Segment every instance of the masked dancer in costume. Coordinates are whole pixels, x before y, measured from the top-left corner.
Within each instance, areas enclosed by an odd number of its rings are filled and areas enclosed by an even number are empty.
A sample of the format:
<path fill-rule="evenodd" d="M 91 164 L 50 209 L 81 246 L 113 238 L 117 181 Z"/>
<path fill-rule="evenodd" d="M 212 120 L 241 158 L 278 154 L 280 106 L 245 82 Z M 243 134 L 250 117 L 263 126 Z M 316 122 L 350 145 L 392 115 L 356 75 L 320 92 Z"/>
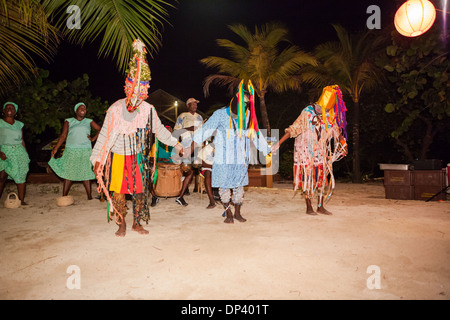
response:
<path fill-rule="evenodd" d="M 214 112 L 210 118 L 194 134 L 193 140 L 198 146 L 215 133 L 214 143 L 215 147 L 214 152 L 214 158 L 212 168 L 212 187 L 218 187 L 221 201 L 225 208 L 226 219 L 223 221 L 226 223 L 234 223 L 234 219 L 244 223 L 247 220 L 241 216 L 241 207 L 243 202 L 244 192 L 244 186 L 248 185 L 248 168 L 250 152 L 250 142 L 253 142 L 257 149 L 266 155 L 271 151 L 265 140 L 258 128 L 254 106 L 254 89 L 250 82 L 248 85 L 249 92 L 245 93 L 243 81 L 239 84 L 239 90 L 235 98 L 232 99 L 229 106 L 224 107 Z M 234 205 L 234 216 L 231 210 L 231 205 Z"/>
<path fill-rule="evenodd" d="M 306 214 L 317 215 L 313 208 L 311 201 L 314 196 L 318 196 L 317 213 L 332 215 L 324 206 L 324 199 L 329 200 L 335 185 L 332 164 L 347 155 L 346 130 L 345 106 L 340 88 L 336 85 L 325 87 L 318 101 L 306 107 L 292 125 L 285 129 L 285 135 L 272 148 L 272 152 L 276 151 L 283 142 L 290 138 L 295 138 L 294 157 L 294 190 L 301 189 L 306 196 Z"/>
<path fill-rule="evenodd" d="M 148 96 L 150 78 L 150 69 L 146 61 L 146 54 L 145 45 L 138 39 L 133 42 L 134 55 L 131 60 L 129 72 L 125 82 L 125 90 L 126 98 L 117 101 L 109 107 L 102 127 L 90 159 L 93 164 L 100 190 L 108 197 L 108 222 L 113 211 L 116 223 L 120 226 L 115 236 L 125 236 L 126 232 L 125 218 L 127 211 L 126 194 L 131 194 L 133 206 L 133 221 L 132 230 L 136 231 L 141 234 L 148 234 L 141 224 L 141 220 L 148 223 L 150 217 L 148 195 L 148 187 L 152 180 L 156 161 L 151 166 L 151 147 L 154 143 L 156 138 L 163 143 L 170 146 L 174 146 L 178 153 L 182 152 L 182 147 L 161 122 L 153 106 L 144 101 Z"/>

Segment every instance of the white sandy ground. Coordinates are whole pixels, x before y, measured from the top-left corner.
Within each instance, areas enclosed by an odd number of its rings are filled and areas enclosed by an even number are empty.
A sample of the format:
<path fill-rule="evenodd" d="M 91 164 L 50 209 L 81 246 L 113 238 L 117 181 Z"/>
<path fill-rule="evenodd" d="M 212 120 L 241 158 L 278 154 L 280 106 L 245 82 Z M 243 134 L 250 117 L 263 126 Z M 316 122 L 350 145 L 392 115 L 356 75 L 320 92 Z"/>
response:
<path fill-rule="evenodd" d="M 450 201 L 432 202 L 395 200 L 385 199 L 383 184 L 350 184 L 338 183 L 333 196 L 326 208 L 333 212 L 334 216 L 310 216 L 305 214 L 305 204 L 300 194 L 295 195 L 289 184 L 276 184 L 274 188 L 248 188 L 242 212 L 249 221 L 232 225 L 224 224 L 220 205 L 211 210 L 205 209 L 208 203 L 207 196 L 196 193 L 185 197 L 189 205 L 185 208 L 176 204 L 173 198 L 164 199 L 152 210 L 150 223 L 145 227 L 151 232 L 146 237 L 130 230 L 131 214 L 127 217 L 128 231 L 125 238 L 117 238 L 114 234 L 117 228 L 114 222 L 106 223 L 106 203 L 95 199 L 87 202 L 82 184 L 74 185 L 70 193 L 75 199 L 75 204 L 68 207 L 56 207 L 56 198 L 60 196 L 61 184 L 28 184 L 26 201 L 30 205 L 16 209 L 3 209 L 3 203 L 9 191 L 15 191 L 15 185 L 9 183 L 0 201 L 0 299 L 107 299 L 196 300 L 202 299 L 233 300 L 350 299 L 379 300 L 416 299 L 445 300 L 450 299 Z"/>

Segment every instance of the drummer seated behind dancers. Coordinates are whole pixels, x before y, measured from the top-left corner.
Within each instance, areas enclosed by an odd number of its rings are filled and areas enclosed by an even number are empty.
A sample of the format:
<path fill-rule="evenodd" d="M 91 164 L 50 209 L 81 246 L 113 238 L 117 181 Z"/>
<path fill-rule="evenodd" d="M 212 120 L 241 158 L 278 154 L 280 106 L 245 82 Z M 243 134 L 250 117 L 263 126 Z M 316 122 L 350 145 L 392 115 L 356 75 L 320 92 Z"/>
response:
<path fill-rule="evenodd" d="M 180 136 L 182 140 L 182 144 L 184 148 L 189 148 L 193 145 L 192 138 L 195 130 L 196 130 L 202 125 L 203 119 L 201 115 L 196 112 L 199 101 L 194 98 L 189 98 L 186 102 L 188 112 L 181 113 L 177 119 L 175 126 L 174 125 L 175 134 Z M 176 199 L 176 203 L 180 205 L 186 206 L 188 205 L 183 196 L 189 193 L 188 188 L 195 174 L 199 174 L 198 170 L 201 166 L 201 159 L 189 157 L 187 157 L 182 160 L 182 170 L 185 176 L 180 194 Z M 198 190 L 198 176 L 196 175 L 195 182 L 194 192 Z M 192 151 L 193 155 L 199 154 L 199 147 Z"/>
<path fill-rule="evenodd" d="M 157 162 L 160 163 L 174 163 L 171 157 L 175 154 L 175 152 L 174 147 L 159 142 L 158 144 L 158 148 L 156 156 L 157 156 Z M 156 195 L 153 182 L 149 186 L 150 191 L 152 195 L 151 207 L 155 207 L 159 202 L 159 197 Z M 173 130 L 169 125 L 168 125 L 166 125 L 167 130 L 171 132 L 172 134 Z M 156 146 L 156 144 L 154 144 L 154 149 Z M 154 156 L 154 151 L 153 153 L 153 158 Z"/>

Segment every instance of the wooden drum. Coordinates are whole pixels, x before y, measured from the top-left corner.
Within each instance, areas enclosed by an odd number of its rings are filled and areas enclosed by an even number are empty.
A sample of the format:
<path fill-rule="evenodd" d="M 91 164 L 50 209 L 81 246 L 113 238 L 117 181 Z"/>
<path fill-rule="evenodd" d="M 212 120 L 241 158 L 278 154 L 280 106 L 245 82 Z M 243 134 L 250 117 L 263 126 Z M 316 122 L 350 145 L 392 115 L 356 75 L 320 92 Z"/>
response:
<path fill-rule="evenodd" d="M 157 176 L 156 185 L 154 186 L 156 195 L 162 197 L 172 197 L 177 196 L 180 194 L 182 186 L 182 173 L 179 164 L 157 163 Z"/>

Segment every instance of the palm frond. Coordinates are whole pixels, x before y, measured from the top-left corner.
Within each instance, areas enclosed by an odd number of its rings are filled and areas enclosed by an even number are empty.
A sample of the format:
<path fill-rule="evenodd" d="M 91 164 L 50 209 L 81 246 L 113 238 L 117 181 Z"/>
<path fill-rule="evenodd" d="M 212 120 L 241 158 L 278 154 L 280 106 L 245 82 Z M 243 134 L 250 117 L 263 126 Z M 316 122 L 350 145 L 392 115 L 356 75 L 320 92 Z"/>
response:
<path fill-rule="evenodd" d="M 234 25 L 229 25 L 228 28 L 241 38 L 247 44 L 251 43 L 253 38 L 252 34 L 248 28 L 244 25 L 240 24 L 232 24 Z"/>
<path fill-rule="evenodd" d="M 216 41 L 219 46 L 226 49 L 230 54 L 232 59 L 236 60 L 237 61 L 241 61 L 247 59 L 249 55 L 250 54 L 248 49 L 231 41 L 227 39 L 217 39 Z"/>
<path fill-rule="evenodd" d="M 285 76 L 281 77 L 282 76 L 278 77 L 275 76 L 270 79 L 268 79 L 270 82 L 270 86 L 273 91 L 278 93 L 282 93 L 288 91 L 288 90 L 299 91 L 302 89 L 303 84 L 302 79 L 300 75 L 292 75 L 288 77 Z"/>
<path fill-rule="evenodd" d="M 227 74 L 234 77 L 238 77 L 243 74 L 246 70 L 242 64 L 238 62 L 232 61 L 232 60 L 220 57 L 211 56 L 202 59 L 199 61 L 207 67 L 216 69 L 218 73 Z"/>
<path fill-rule="evenodd" d="M 303 82 L 308 83 L 316 87 L 323 87 L 335 83 L 341 86 L 341 84 L 337 83 L 335 79 L 330 72 L 330 70 L 322 64 L 317 65 L 319 66 L 308 66 L 302 69 L 301 78 Z"/>
<path fill-rule="evenodd" d="M 271 47 L 275 48 L 282 42 L 289 42 L 287 36 L 289 31 L 285 25 L 279 22 L 272 22 L 264 24 L 261 28 L 255 27 L 255 34 L 254 39 L 258 42 L 262 41 L 267 47 Z"/>
<path fill-rule="evenodd" d="M 168 1 L 158 0 L 125 0 L 121 1 L 115 0 L 73 0 L 57 1 L 45 0 L 44 4 L 56 19 L 56 24 L 71 42 L 82 45 L 101 39 L 98 56 L 113 56 L 120 71 L 125 72 L 129 61 L 132 55 L 132 49 L 131 45 L 134 39 L 138 38 L 145 43 L 149 54 L 153 56 L 161 46 L 162 31 L 166 22 L 168 25 L 168 8 L 173 7 Z M 82 14 L 81 29 L 70 29 L 65 26 L 67 15 L 64 10 L 70 5 L 75 5 L 79 7 Z"/>
<path fill-rule="evenodd" d="M 209 91 L 211 84 L 215 84 L 221 87 L 225 87 L 228 89 L 228 93 L 231 95 L 234 93 L 235 89 L 239 84 L 241 80 L 240 78 L 224 75 L 211 75 L 207 77 L 206 77 L 203 83 L 203 89 L 205 97 L 208 97 L 210 92 Z"/>
<path fill-rule="evenodd" d="M 338 40 L 324 43 L 317 46 L 314 51 L 315 55 L 321 63 L 319 67 L 315 68 L 309 68 L 307 72 L 303 72 L 302 79 L 306 82 L 319 86 L 325 86 L 334 83 L 339 85 L 343 91 L 349 93 L 354 101 L 358 101 L 363 90 L 369 90 L 373 88 L 382 81 L 382 74 L 372 61 L 374 56 L 378 50 L 383 47 L 384 41 L 370 32 L 366 32 L 350 35 L 341 25 L 333 25 L 337 34 Z"/>
<path fill-rule="evenodd" d="M 59 34 L 57 30 L 47 22 L 46 13 L 40 5 L 38 1 L 28 0 L 24 0 L 20 2 L 2 0 L 0 6 L 0 55 L 2 58 L 0 64 L 0 95 L 6 95 L 9 90 L 20 85 L 25 81 L 29 80 L 36 74 L 37 70 L 34 59 L 37 57 L 45 61 L 49 62 L 56 52 L 57 46 L 59 42 Z"/>
<path fill-rule="evenodd" d="M 348 53 L 353 51 L 354 47 L 352 44 L 352 40 L 349 34 L 346 29 L 342 26 L 338 24 L 334 24 L 331 26 L 333 26 L 335 30 L 339 40 L 339 43 L 341 47 L 341 51 Z"/>
<path fill-rule="evenodd" d="M 301 67 L 307 65 L 311 65 L 315 66 L 318 64 L 316 58 L 312 55 L 303 51 L 298 49 L 296 46 L 294 46 L 287 48 L 279 53 L 276 57 L 273 62 L 273 70 L 280 70 L 288 72 L 296 72 Z"/>

